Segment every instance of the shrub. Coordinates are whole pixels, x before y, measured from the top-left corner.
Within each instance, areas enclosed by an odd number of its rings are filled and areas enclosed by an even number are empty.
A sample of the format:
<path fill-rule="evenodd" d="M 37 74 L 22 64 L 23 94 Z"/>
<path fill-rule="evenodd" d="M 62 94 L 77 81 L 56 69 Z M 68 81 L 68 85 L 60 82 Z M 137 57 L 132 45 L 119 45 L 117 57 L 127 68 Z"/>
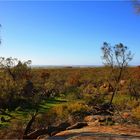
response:
<path fill-rule="evenodd" d="M 69 101 L 76 100 L 81 98 L 80 91 L 78 88 L 73 87 L 69 87 L 67 90 L 67 92 L 65 94 L 65 98 L 69 100 Z"/>
<path fill-rule="evenodd" d="M 83 90 L 83 94 L 96 94 L 98 92 L 97 88 L 95 88 L 93 84 L 88 84 Z"/>
<path fill-rule="evenodd" d="M 77 115 L 81 117 L 83 117 L 86 113 L 90 111 L 90 107 L 89 107 L 83 103 L 77 102 L 69 102 L 71 103 L 67 103 L 59 105 L 51 109 L 48 114 L 51 116 L 49 117 L 53 116 L 53 119 L 55 115 L 55 121 L 59 121 L 57 122 L 68 120 L 69 117 L 73 116 L 77 116 Z"/>
<path fill-rule="evenodd" d="M 139 122 L 140 120 L 140 106 L 137 107 L 132 110 L 132 116 L 138 120 Z"/>
<path fill-rule="evenodd" d="M 128 100 L 126 104 L 127 104 L 127 109 L 132 109 L 137 107 L 140 103 L 140 101 L 134 100 Z"/>
<path fill-rule="evenodd" d="M 118 96 L 114 97 L 113 103 L 120 109 L 122 109 L 122 110 L 126 108 L 127 106 L 128 101 L 130 100 L 129 96 L 125 95 L 123 95 L 119 94 Z"/>
<path fill-rule="evenodd" d="M 23 135 L 24 131 L 24 126 L 22 121 L 16 120 L 12 120 L 12 121 L 9 127 L 7 128 L 2 129 L 2 131 L 0 131 L 0 139 L 21 139 Z"/>

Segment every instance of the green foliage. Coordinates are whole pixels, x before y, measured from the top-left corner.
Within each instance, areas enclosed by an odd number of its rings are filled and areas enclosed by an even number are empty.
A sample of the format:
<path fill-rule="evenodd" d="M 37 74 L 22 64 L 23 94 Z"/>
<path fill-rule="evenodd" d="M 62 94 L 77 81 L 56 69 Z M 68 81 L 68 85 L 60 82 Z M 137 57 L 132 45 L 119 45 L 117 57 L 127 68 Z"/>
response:
<path fill-rule="evenodd" d="M 68 102 L 70 103 L 61 104 L 57 106 L 56 106 L 50 110 L 50 116 L 53 115 L 51 116 L 56 116 L 56 119 L 65 120 L 67 120 L 68 119 L 70 115 L 72 115 L 76 113 L 79 113 L 79 115 L 83 115 L 81 114 L 89 111 L 90 111 L 91 108 L 84 104 L 85 103 L 75 102 Z"/>
<path fill-rule="evenodd" d="M 81 99 L 80 90 L 78 88 L 74 87 L 71 87 L 67 88 L 67 89 L 65 93 L 65 98 L 70 101 L 77 100 Z"/>
<path fill-rule="evenodd" d="M 31 69 L 29 66 L 31 62 L 31 61 L 22 62 L 14 58 L 5 58 L 1 57 L 0 60 L 0 65 L 1 67 L 0 72 L 1 70 L 0 77 L 0 81 L 1 79 L 0 86 L 0 99 L 2 99 L 2 101 L 0 104 L 0 108 L 4 109 L 9 108 L 7 109 L 12 110 L 21 105 L 23 100 L 24 102 L 25 100 L 25 98 L 29 103 L 29 99 L 28 98 L 26 99 L 25 96 L 27 89 L 26 90 L 27 83 L 31 78 Z M 26 103 L 27 105 L 27 102 Z"/>
<path fill-rule="evenodd" d="M 127 104 L 130 99 L 128 95 L 125 95 L 121 94 L 123 95 L 120 94 L 116 96 L 115 95 L 113 102 L 118 108 L 119 106 L 119 109 L 125 109 L 127 106 Z"/>
<path fill-rule="evenodd" d="M 10 114 L 17 119 L 22 121 L 20 122 L 26 125 L 30 115 L 34 113 L 37 108 L 39 115 L 38 114 L 36 121 L 33 125 L 33 130 L 44 127 L 51 124 L 61 123 L 61 122 L 71 118 L 73 122 L 80 121 L 87 114 L 91 112 L 93 108 L 109 102 L 112 91 L 109 90 L 108 75 L 110 75 L 110 67 L 88 68 L 74 68 L 70 69 L 66 68 L 60 69 L 31 69 L 30 65 L 25 63 L 18 60 L 9 60 L 4 59 L 1 66 L 0 73 L 0 109 Z M 118 93 L 114 98 L 113 103 L 121 111 L 135 110 L 139 105 L 139 99 L 131 97 L 133 93 L 139 93 L 139 76 L 140 68 L 128 68 L 129 73 L 133 80 L 130 86 L 129 84 L 131 79 L 125 78 L 126 84 L 118 87 Z M 8 133 L 8 130 L 12 132 L 13 130 L 13 136 L 18 134 L 14 132 L 16 128 L 13 123 L 13 118 L 8 118 L 4 114 L 4 118 L 10 122 L 4 122 L 0 124 L 1 128 L 3 132 Z M 114 87 L 116 82 L 114 78 L 109 78 L 110 82 Z M 8 63 L 8 66 L 3 64 L 4 61 Z M 10 124 L 13 125 L 14 128 L 11 128 Z M 8 128 L 5 132 L 4 127 Z M 20 129 L 24 129 L 24 125 Z M 131 111 L 135 114 L 135 111 Z M 135 115 L 138 116 L 138 113 Z M 60 99 L 63 98 L 64 100 Z M 136 92 L 133 91 L 136 90 Z"/>
<path fill-rule="evenodd" d="M 139 105 L 139 101 L 137 100 L 133 100 L 131 99 L 129 94 L 123 93 L 119 93 L 118 95 L 114 97 L 113 104 L 115 104 L 119 109 L 123 111 L 124 110 L 130 110 L 135 108 Z"/>

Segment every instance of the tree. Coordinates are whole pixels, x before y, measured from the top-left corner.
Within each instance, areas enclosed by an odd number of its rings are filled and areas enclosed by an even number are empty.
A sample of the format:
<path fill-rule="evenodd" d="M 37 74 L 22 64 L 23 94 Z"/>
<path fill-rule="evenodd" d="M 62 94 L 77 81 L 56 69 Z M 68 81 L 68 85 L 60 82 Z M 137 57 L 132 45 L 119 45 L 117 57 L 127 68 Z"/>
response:
<path fill-rule="evenodd" d="M 104 66 L 105 65 L 109 67 L 111 71 L 110 72 L 110 76 L 108 78 L 109 86 L 110 84 L 113 88 L 112 97 L 111 95 L 110 104 L 111 106 L 113 99 L 115 95 L 116 94 L 117 94 L 119 88 L 120 82 L 125 74 L 126 69 L 130 61 L 132 60 L 133 56 L 130 50 L 129 52 L 127 46 L 125 46 L 121 43 L 118 44 L 114 46 L 111 46 L 109 43 L 105 42 L 104 41 L 102 48 L 101 47 L 103 54 L 102 58 L 104 62 Z"/>
<path fill-rule="evenodd" d="M 140 12 L 140 1 L 138 0 L 132 0 L 134 8 L 137 14 L 139 14 Z"/>
<path fill-rule="evenodd" d="M 28 80 L 30 80 L 32 76 L 31 72 L 31 68 L 29 66 L 31 62 L 30 60 L 25 62 L 22 62 L 17 59 L 13 58 L 8 58 L 0 57 L 0 81 L 1 79 L 0 86 L 0 98 L 3 102 L 1 103 L 0 108 L 4 109 L 8 108 L 9 109 L 14 109 L 22 103 L 24 97 L 24 101 L 27 101 L 29 98 L 26 97 L 25 98 L 23 93 L 27 91 L 27 88 L 25 88 L 28 82 Z M 30 96 L 31 100 L 33 99 Z"/>
<path fill-rule="evenodd" d="M 0 57 L 0 68 L 2 68 L 12 79 L 13 80 L 15 81 L 20 79 L 22 80 L 24 78 L 28 79 L 27 78 L 27 77 L 29 74 L 31 70 L 30 69 L 29 65 L 31 64 L 31 60 L 30 60 L 23 62 L 22 62 L 16 58 L 9 57 L 9 58 Z"/>

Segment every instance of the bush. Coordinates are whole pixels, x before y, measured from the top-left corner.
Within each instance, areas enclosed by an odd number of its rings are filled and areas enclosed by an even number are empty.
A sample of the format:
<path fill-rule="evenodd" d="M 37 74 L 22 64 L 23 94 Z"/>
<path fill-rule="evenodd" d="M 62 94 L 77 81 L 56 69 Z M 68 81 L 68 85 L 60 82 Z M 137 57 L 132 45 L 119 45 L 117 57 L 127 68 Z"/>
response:
<path fill-rule="evenodd" d="M 0 131 L 0 139 L 22 139 L 22 138 L 24 131 L 24 126 L 22 121 L 16 120 L 12 120 L 12 121 L 9 127 L 7 128 L 2 129 L 2 131 Z"/>
<path fill-rule="evenodd" d="M 132 116 L 138 120 L 139 122 L 140 120 L 140 106 L 137 107 L 132 110 Z"/>
<path fill-rule="evenodd" d="M 134 100 L 128 100 L 127 105 L 127 109 L 132 109 L 137 107 L 140 103 L 140 101 Z"/>
<path fill-rule="evenodd" d="M 115 97 L 114 96 L 114 100 L 113 103 L 121 110 L 125 110 L 123 109 L 130 110 L 137 107 L 139 104 L 139 100 L 134 100 L 136 99 L 132 100 L 131 100 L 129 95 L 128 94 L 124 94 L 120 93 Z"/>
<path fill-rule="evenodd" d="M 56 120 L 54 121 L 58 122 L 69 120 L 67 119 L 72 116 L 77 116 L 77 115 L 81 117 L 84 117 L 85 114 L 90 111 L 91 108 L 84 104 L 85 103 L 72 102 L 71 103 L 67 103 L 59 105 L 51 109 L 48 114 L 49 114 L 50 117 L 53 117 L 53 121 Z"/>
<path fill-rule="evenodd" d="M 118 108 L 122 110 L 125 109 L 126 109 L 127 105 L 127 103 L 128 103 L 130 99 L 129 96 L 125 95 L 118 94 L 118 95 L 114 97 L 113 104 L 115 104 Z"/>
<path fill-rule="evenodd" d="M 79 89 L 77 88 L 71 87 L 69 88 L 68 88 L 66 93 L 65 94 L 65 98 L 69 100 L 70 101 L 76 100 L 81 98 Z"/>

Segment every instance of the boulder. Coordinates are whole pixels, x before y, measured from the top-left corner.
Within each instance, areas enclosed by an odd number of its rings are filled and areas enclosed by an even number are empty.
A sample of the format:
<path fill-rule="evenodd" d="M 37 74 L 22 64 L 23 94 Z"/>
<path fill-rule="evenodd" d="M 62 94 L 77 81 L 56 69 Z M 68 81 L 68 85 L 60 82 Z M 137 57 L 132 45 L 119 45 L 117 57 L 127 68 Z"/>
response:
<path fill-rule="evenodd" d="M 131 114 L 128 112 L 124 112 L 122 115 L 123 120 L 124 119 L 129 119 L 127 118 L 131 117 Z"/>
<path fill-rule="evenodd" d="M 124 86 L 126 84 L 126 80 L 120 80 L 120 84 L 119 82 L 120 86 Z"/>
<path fill-rule="evenodd" d="M 95 121 L 95 119 L 93 115 L 89 115 L 85 117 L 84 120 L 86 122 L 91 122 Z"/>
<path fill-rule="evenodd" d="M 108 115 L 94 115 L 94 119 L 100 121 L 98 122 L 111 121 L 112 119 L 112 117 Z"/>

